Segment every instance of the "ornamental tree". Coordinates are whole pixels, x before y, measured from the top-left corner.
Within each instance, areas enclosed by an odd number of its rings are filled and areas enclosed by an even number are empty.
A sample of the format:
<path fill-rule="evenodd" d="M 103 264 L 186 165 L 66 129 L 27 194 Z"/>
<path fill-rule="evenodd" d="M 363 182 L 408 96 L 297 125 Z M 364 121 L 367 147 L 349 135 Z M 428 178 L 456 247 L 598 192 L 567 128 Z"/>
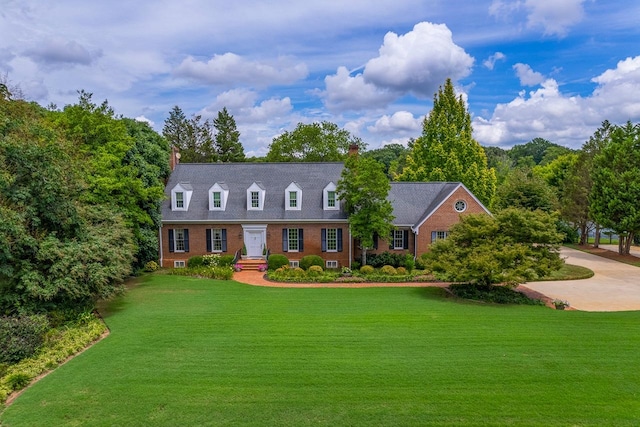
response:
<path fill-rule="evenodd" d="M 593 184 L 589 198 L 591 211 L 596 221 L 604 227 L 610 228 L 619 235 L 619 253 L 624 255 L 629 253 L 635 234 L 640 233 L 640 211 L 638 203 L 640 199 L 640 124 L 634 124 L 628 122 L 623 126 L 615 126 L 609 136 L 609 141 L 594 158 L 592 174 Z"/>
<path fill-rule="evenodd" d="M 392 223 L 394 218 L 392 205 L 387 198 L 390 188 L 390 184 L 383 170 L 383 166 L 372 158 L 368 158 L 352 155 L 347 159 L 337 186 L 338 197 L 345 203 L 345 208 L 349 215 L 349 223 L 352 236 L 359 241 L 362 252 L 362 265 L 366 265 L 366 251 L 374 247 L 374 235 L 388 236 L 393 228 Z"/>
<path fill-rule="evenodd" d="M 559 255 L 559 248 L 564 235 L 556 230 L 556 216 L 540 211 L 510 208 L 502 211 L 494 216 L 483 214 L 473 214 L 462 216 L 459 223 L 452 227 L 446 239 L 436 241 L 426 255 L 430 267 L 438 278 L 446 281 L 463 282 L 480 285 L 488 285 L 502 283 L 511 286 L 548 275 L 552 271 L 559 269 L 564 264 Z"/>
<path fill-rule="evenodd" d="M 440 88 L 434 99 L 433 108 L 429 114 L 424 120 L 422 136 L 416 140 L 408 157 L 406 165 L 398 180 L 405 181 L 450 181 L 461 182 L 479 198 L 485 205 L 490 206 L 493 200 L 496 187 L 496 178 L 495 171 L 487 167 L 487 158 L 483 149 L 478 142 L 473 139 L 471 120 L 464 101 L 461 96 L 456 98 L 451 80 L 447 79 L 444 88 Z"/>

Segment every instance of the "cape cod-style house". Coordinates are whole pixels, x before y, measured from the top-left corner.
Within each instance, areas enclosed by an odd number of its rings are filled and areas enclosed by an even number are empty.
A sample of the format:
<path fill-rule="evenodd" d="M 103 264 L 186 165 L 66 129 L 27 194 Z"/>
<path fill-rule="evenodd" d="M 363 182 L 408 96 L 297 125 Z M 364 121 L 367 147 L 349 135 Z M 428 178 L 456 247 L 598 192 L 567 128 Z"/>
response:
<path fill-rule="evenodd" d="M 229 163 L 179 164 L 174 154 L 171 163 L 173 170 L 165 188 L 166 199 L 162 206 L 162 223 L 160 231 L 160 262 L 163 267 L 183 267 L 191 256 L 215 253 L 224 254 L 240 254 L 244 247 L 248 259 L 263 259 L 267 252 L 284 254 L 294 266 L 304 255 L 319 255 L 324 259 L 326 268 L 350 266 L 352 261 L 360 259 L 359 249 L 349 233 L 348 219 L 336 192 L 336 188 L 344 163 Z M 462 183 L 448 182 L 392 182 L 388 197 L 393 207 L 395 229 L 390 236 L 379 239 L 373 253 L 388 251 L 418 256 L 427 251 L 431 243 L 446 236 L 449 229 L 463 214 L 490 212 Z"/>

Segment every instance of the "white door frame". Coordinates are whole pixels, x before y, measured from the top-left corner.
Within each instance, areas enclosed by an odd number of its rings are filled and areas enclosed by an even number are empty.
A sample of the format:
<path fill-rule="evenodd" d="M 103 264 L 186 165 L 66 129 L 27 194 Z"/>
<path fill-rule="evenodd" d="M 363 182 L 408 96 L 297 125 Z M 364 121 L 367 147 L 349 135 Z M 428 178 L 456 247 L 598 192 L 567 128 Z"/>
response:
<path fill-rule="evenodd" d="M 259 250 L 251 248 L 247 245 L 247 258 L 263 258 L 262 250 L 266 246 L 267 228 L 267 224 L 256 224 L 246 225 L 242 224 L 243 232 L 243 241 L 245 242 L 249 241 L 250 236 L 260 235 L 260 246 Z"/>

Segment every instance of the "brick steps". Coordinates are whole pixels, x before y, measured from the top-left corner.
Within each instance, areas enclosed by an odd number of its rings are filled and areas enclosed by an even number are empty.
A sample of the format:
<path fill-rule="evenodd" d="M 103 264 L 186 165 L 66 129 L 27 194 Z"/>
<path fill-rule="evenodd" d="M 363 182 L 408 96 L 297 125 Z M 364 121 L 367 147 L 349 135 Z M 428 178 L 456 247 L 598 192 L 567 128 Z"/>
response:
<path fill-rule="evenodd" d="M 241 265 L 243 270 L 253 271 L 257 271 L 259 270 L 259 266 L 267 264 L 265 259 L 241 259 L 236 262 Z"/>

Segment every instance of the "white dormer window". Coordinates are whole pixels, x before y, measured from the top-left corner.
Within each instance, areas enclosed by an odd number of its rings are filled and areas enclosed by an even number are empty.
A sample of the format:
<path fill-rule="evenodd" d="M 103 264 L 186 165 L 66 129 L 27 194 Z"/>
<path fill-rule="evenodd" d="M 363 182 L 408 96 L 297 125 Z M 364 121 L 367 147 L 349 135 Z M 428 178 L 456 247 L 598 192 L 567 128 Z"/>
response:
<path fill-rule="evenodd" d="M 171 190 L 172 211 L 187 211 L 189 207 L 190 200 L 193 192 L 191 185 L 188 183 L 179 183 Z"/>
<path fill-rule="evenodd" d="M 247 190 L 247 210 L 263 210 L 265 197 L 265 190 L 260 183 L 254 182 Z"/>
<path fill-rule="evenodd" d="M 297 183 L 293 182 L 285 189 L 285 210 L 301 210 L 302 204 L 302 190 Z"/>
<path fill-rule="evenodd" d="M 209 190 L 209 210 L 216 211 L 216 210 L 223 211 L 225 210 L 229 192 L 228 186 L 222 182 L 220 183 L 215 183 Z"/>
<path fill-rule="evenodd" d="M 323 189 L 323 210 L 339 210 L 340 208 L 338 197 L 336 190 L 336 186 L 332 181 Z"/>

